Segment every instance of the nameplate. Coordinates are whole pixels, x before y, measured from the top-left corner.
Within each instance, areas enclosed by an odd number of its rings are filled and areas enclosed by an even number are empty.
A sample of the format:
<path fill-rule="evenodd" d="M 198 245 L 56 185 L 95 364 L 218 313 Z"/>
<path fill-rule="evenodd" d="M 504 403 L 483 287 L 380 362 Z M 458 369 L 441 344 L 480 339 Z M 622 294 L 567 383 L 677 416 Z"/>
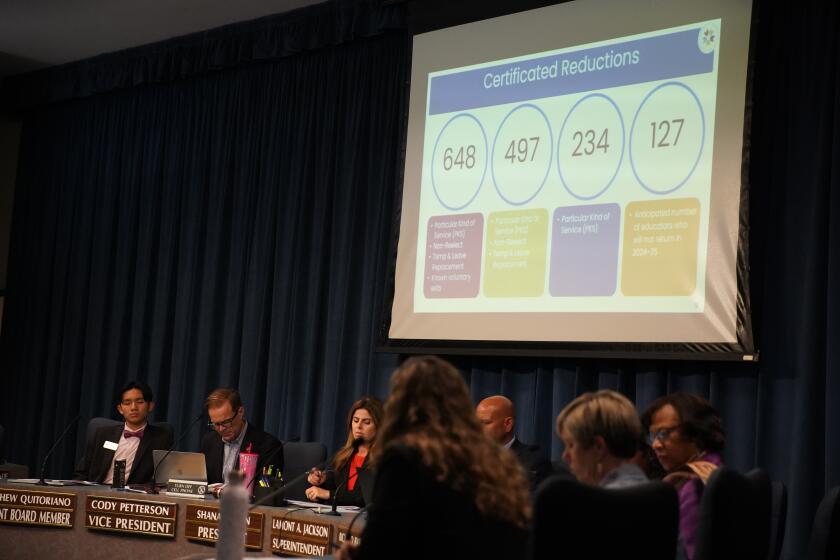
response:
<path fill-rule="evenodd" d="M 353 535 L 348 535 L 348 526 L 338 526 L 336 530 L 337 537 L 335 541 L 339 544 L 343 544 L 345 541 L 350 540 L 352 544 L 358 546 L 361 542 L 360 535 L 361 529 L 358 525 L 354 525 L 354 529 L 357 533 Z"/>
<path fill-rule="evenodd" d="M 174 538 L 175 534 L 177 507 L 176 503 L 159 502 L 118 498 L 107 496 L 100 496 L 88 495 L 86 501 L 86 508 L 85 525 L 88 529 L 95 530 L 118 532 L 127 534 Z"/>
<path fill-rule="evenodd" d="M 186 504 L 185 536 L 188 540 L 214 543 L 218 541 L 220 512 L 219 507 L 193 504 Z M 248 513 L 246 535 L 246 549 L 253 550 L 262 550 L 264 514 L 257 512 Z"/>
<path fill-rule="evenodd" d="M 288 519 L 288 516 L 276 516 L 272 518 L 271 539 L 271 549 L 272 553 L 288 556 L 325 556 L 330 553 L 331 543 L 332 526 L 328 524 L 292 519 Z"/>
<path fill-rule="evenodd" d="M 28 525 L 44 527 L 73 528 L 77 501 L 76 494 L 44 491 L 11 489 L 2 488 L 0 492 L 0 523 Z"/>
<path fill-rule="evenodd" d="M 202 481 L 195 481 L 170 479 L 167 484 L 167 488 L 166 495 L 171 496 L 205 499 L 205 495 L 207 490 L 207 483 Z"/>

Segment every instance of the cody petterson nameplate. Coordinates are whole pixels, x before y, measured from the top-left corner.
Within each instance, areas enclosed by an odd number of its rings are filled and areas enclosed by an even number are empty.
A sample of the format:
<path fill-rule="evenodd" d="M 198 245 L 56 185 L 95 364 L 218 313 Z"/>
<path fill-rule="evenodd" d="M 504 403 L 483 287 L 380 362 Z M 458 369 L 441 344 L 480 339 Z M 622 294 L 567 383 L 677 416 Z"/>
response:
<path fill-rule="evenodd" d="M 332 525 L 296 519 L 290 519 L 286 516 L 276 516 L 272 518 L 271 537 L 271 552 L 286 556 L 325 556 L 330 553 L 331 543 Z"/>
<path fill-rule="evenodd" d="M 73 528 L 77 499 L 76 495 L 71 493 L 54 492 L 35 490 L 23 490 L 2 488 L 0 492 L 0 523 L 29 525 L 45 527 Z"/>
<path fill-rule="evenodd" d="M 220 512 L 219 507 L 204 505 L 186 504 L 185 536 L 189 540 L 207 542 L 214 542 L 218 541 Z M 262 550 L 264 514 L 259 512 L 250 512 L 247 519 L 246 542 L 246 548 L 252 550 Z"/>
<path fill-rule="evenodd" d="M 101 496 L 88 495 L 86 501 L 85 525 L 88 529 L 117 532 L 129 534 L 174 538 L 177 512 L 177 504 L 173 503 L 138 500 Z"/>

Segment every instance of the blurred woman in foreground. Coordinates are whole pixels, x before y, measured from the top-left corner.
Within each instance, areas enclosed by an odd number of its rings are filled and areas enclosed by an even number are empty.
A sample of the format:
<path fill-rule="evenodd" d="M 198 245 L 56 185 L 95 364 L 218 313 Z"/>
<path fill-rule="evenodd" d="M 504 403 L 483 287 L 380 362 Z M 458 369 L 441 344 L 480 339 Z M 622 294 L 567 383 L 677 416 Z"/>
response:
<path fill-rule="evenodd" d="M 463 379 L 452 365 L 436 357 L 415 357 L 407 360 L 394 374 L 391 381 L 391 393 L 385 407 L 385 416 L 374 456 L 377 476 L 367 522 L 358 547 L 345 543 L 335 556 L 340 559 L 429 558 L 436 557 L 498 559 L 521 558 L 525 552 L 526 529 L 530 514 L 528 487 L 524 474 L 515 456 L 484 435 Z"/>
<path fill-rule="evenodd" d="M 557 419 L 557 432 L 566 447 L 563 456 L 576 478 L 581 482 L 606 488 L 621 488 L 648 482 L 645 473 L 631 461 L 636 454 L 641 431 L 641 425 L 634 406 L 625 396 L 610 390 L 602 390 L 592 393 L 585 393 L 574 400 L 561 411 Z"/>
<path fill-rule="evenodd" d="M 361 490 L 363 479 L 372 475 L 368 472 L 370 453 L 374 447 L 378 430 L 383 418 L 383 406 L 380 400 L 374 397 L 365 396 L 353 403 L 349 412 L 347 421 L 348 435 L 345 445 L 336 453 L 333 464 L 333 469 L 328 471 L 313 471 L 307 479 L 311 486 L 305 492 L 308 499 L 314 501 L 321 501 L 330 503 L 334 500 L 337 505 L 365 507 L 365 502 Z"/>

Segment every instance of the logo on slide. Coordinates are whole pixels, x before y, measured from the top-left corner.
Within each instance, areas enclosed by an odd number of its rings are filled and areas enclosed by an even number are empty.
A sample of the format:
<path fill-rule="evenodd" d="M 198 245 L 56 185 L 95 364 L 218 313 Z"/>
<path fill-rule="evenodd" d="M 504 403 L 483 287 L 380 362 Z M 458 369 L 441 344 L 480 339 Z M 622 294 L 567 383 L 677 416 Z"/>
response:
<path fill-rule="evenodd" d="M 707 54 L 713 52 L 719 41 L 719 31 L 716 25 L 707 24 L 700 28 L 698 39 L 698 46 L 701 52 Z"/>

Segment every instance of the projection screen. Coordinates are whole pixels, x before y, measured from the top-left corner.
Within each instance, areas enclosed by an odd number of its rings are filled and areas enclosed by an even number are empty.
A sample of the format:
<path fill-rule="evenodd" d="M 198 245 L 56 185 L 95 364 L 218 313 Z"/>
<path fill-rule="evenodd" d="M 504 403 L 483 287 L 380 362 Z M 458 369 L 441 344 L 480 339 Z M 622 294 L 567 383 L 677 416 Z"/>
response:
<path fill-rule="evenodd" d="M 617 348 L 626 343 L 663 344 L 689 354 L 697 350 L 752 355 L 751 331 L 744 328 L 744 270 L 738 271 L 742 194 L 742 171 L 751 11 L 750 0 L 677 1 L 580 0 L 414 36 L 403 196 L 388 343 L 455 348 L 466 342 L 539 344 L 541 348 L 576 348 Z"/>

